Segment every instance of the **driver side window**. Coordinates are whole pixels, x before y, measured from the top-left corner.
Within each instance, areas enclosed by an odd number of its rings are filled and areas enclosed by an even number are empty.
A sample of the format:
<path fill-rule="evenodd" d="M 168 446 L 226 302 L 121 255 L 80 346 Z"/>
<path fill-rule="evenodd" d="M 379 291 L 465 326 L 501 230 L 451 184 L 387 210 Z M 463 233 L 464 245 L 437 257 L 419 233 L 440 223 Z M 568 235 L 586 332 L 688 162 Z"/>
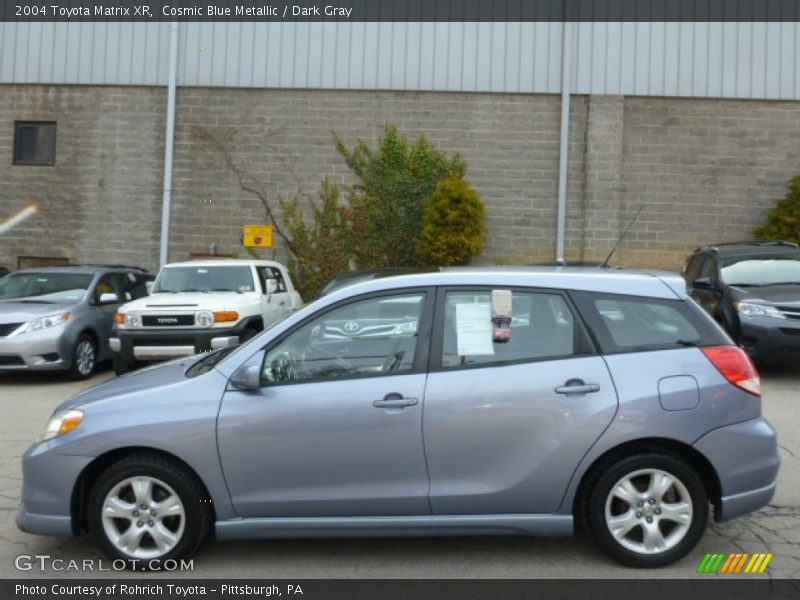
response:
<path fill-rule="evenodd" d="M 305 324 L 267 353 L 262 370 L 262 380 L 265 384 L 405 372 L 413 368 L 418 330 L 425 297 L 424 293 L 374 297 L 333 309 Z"/>

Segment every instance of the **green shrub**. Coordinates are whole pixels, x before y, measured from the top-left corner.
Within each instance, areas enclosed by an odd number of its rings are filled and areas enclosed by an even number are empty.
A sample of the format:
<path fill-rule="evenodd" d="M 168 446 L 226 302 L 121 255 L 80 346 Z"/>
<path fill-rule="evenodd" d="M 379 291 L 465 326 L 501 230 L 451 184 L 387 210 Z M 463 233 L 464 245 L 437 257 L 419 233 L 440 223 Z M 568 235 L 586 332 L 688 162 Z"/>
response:
<path fill-rule="evenodd" d="M 774 206 L 768 213 L 767 223 L 755 229 L 754 233 L 757 239 L 772 240 L 785 240 L 800 243 L 800 174 L 790 181 L 787 193 L 784 198 L 776 200 Z"/>
<path fill-rule="evenodd" d="M 290 201 L 281 200 L 282 219 L 285 225 L 287 235 L 292 241 L 288 263 L 294 284 L 303 298 L 308 300 L 317 296 L 322 286 L 339 273 L 348 269 L 350 259 L 352 255 L 353 239 L 350 224 L 350 210 L 340 203 L 340 192 L 338 187 L 325 179 L 322 184 L 318 200 L 310 199 L 311 223 L 307 221 L 297 197 Z"/>
<path fill-rule="evenodd" d="M 427 200 L 422 225 L 422 229 L 417 249 L 420 261 L 425 264 L 437 266 L 463 265 L 482 251 L 485 237 L 485 205 L 475 190 L 462 177 L 449 177 L 439 182 L 432 196 Z"/>
<path fill-rule="evenodd" d="M 458 154 L 451 158 L 432 146 L 423 135 L 412 145 L 409 140 L 399 134 L 396 126 L 388 126 L 376 150 L 372 150 L 365 142 L 360 141 L 350 150 L 339 136 L 335 135 L 335 145 L 360 182 L 350 189 L 350 204 L 355 242 L 354 256 L 359 268 L 417 266 L 420 262 L 416 251 L 417 241 L 421 232 L 425 199 L 431 195 L 440 181 L 447 177 L 462 177 L 466 169 L 465 163 Z"/>

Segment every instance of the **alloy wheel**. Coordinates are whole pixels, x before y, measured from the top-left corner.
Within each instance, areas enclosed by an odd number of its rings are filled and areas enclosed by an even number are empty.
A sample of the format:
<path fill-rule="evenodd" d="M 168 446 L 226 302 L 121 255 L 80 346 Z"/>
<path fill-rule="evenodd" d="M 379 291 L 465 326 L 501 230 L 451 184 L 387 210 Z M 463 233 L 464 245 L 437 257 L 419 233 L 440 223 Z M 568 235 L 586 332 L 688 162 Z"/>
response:
<path fill-rule="evenodd" d="M 611 489 L 605 504 L 605 522 L 613 538 L 623 547 L 639 554 L 657 554 L 673 548 L 683 540 L 692 524 L 693 512 L 693 502 L 686 486 L 674 475 L 660 469 L 642 469 L 633 472 L 620 479 Z"/>
<path fill-rule="evenodd" d="M 126 478 L 113 487 L 106 496 L 102 505 L 102 518 L 103 528 L 108 539 L 119 552 L 136 559 L 153 559 L 161 557 L 173 550 L 183 536 L 186 521 L 185 508 L 180 498 L 170 486 L 155 477 L 144 476 Z"/>
<path fill-rule="evenodd" d="M 80 341 L 76 348 L 75 357 L 77 371 L 83 376 L 90 375 L 95 365 L 95 350 L 91 341 L 85 339 Z"/>

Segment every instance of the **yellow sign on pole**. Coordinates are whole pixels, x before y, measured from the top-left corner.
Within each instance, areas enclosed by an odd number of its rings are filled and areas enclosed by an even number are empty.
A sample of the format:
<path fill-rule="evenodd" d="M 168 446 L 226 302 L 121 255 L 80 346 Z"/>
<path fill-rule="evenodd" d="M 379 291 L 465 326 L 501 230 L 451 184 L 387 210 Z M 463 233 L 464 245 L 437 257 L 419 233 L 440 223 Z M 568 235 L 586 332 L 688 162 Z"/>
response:
<path fill-rule="evenodd" d="M 243 227 L 243 245 L 246 247 L 271 247 L 273 243 L 273 229 L 272 225 L 264 225 L 250 224 Z"/>

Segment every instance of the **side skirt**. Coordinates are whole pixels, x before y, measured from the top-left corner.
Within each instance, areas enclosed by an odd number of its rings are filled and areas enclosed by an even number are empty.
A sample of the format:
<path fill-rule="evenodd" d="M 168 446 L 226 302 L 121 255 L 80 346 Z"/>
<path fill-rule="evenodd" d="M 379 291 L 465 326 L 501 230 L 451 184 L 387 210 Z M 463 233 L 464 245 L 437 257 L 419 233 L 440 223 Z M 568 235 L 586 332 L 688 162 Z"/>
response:
<path fill-rule="evenodd" d="M 229 540 L 283 538 L 393 537 L 410 537 L 487 535 L 569 536 L 573 534 L 573 517 L 569 515 L 537 515 L 511 514 L 507 515 L 436 515 L 414 516 L 364 517 L 259 518 L 252 518 L 218 521 L 215 527 L 217 540 Z"/>

